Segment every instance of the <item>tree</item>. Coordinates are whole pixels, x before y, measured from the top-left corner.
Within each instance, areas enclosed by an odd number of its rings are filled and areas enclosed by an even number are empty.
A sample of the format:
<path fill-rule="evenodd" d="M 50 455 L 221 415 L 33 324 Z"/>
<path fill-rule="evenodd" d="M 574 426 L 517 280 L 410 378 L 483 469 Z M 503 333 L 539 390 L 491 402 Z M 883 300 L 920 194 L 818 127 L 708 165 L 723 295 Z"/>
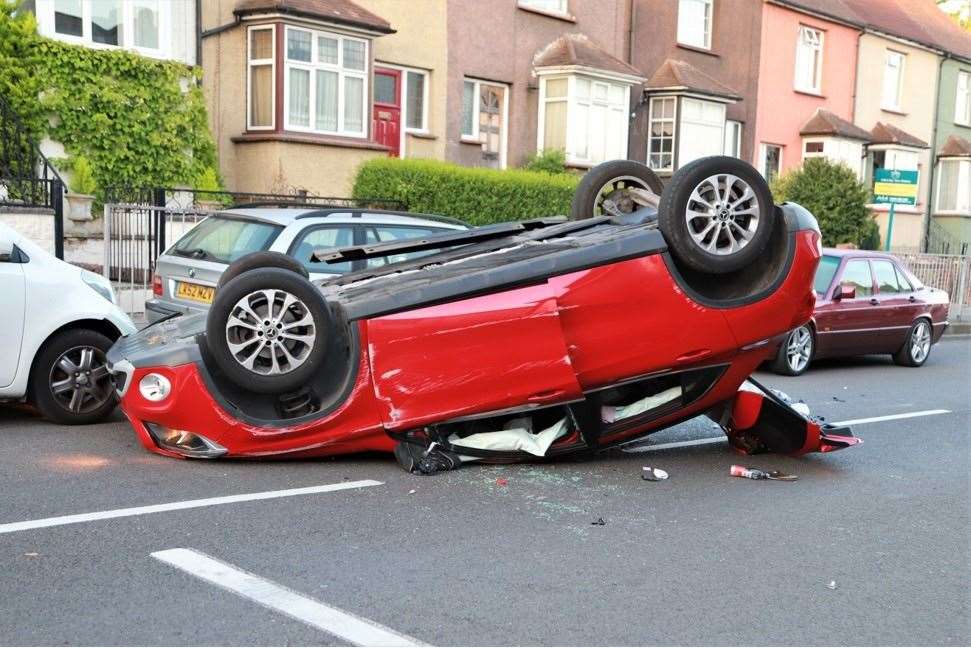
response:
<path fill-rule="evenodd" d="M 773 182 L 772 191 L 777 202 L 790 201 L 800 204 L 814 214 L 819 222 L 824 245 L 829 246 L 845 243 L 851 243 L 865 249 L 871 249 L 879 245 L 878 228 L 867 207 L 869 200 L 869 191 L 857 178 L 855 173 L 846 165 L 823 158 L 811 158 L 804 161 L 803 165 L 778 178 Z"/>

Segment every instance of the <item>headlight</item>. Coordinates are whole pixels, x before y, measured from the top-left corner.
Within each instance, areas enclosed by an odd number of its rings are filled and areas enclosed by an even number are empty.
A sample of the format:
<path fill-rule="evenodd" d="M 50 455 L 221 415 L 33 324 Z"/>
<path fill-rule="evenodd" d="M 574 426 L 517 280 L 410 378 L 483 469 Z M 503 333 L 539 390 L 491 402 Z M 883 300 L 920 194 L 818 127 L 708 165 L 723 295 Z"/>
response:
<path fill-rule="evenodd" d="M 115 295 L 110 281 L 101 276 L 84 269 L 81 274 L 81 278 L 88 286 L 107 300 L 112 303 L 116 303 L 115 299 Z"/>
<path fill-rule="evenodd" d="M 171 384 L 168 378 L 162 375 L 155 373 L 149 373 L 142 378 L 139 383 L 139 391 L 143 398 L 151 402 L 159 402 L 167 398 L 171 391 Z"/>

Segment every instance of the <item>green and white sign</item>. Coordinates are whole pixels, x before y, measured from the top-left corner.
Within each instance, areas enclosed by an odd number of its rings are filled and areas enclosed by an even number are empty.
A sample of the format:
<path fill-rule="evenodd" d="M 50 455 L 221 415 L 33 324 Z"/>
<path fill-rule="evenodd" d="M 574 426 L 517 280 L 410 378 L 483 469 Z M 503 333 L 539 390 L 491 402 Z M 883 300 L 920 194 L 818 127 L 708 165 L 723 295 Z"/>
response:
<path fill-rule="evenodd" d="M 915 206 L 917 202 L 919 175 L 918 171 L 882 169 L 875 169 L 874 174 L 874 184 L 873 188 L 874 198 L 874 203 L 883 204 Z"/>

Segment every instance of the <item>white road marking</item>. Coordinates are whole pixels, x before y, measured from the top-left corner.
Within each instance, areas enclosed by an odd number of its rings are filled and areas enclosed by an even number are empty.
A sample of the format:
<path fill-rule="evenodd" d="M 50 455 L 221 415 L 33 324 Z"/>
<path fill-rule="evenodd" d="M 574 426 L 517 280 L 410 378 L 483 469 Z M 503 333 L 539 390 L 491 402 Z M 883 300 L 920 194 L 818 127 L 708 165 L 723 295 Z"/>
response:
<path fill-rule="evenodd" d="M 372 479 L 281 490 L 250 493 L 165 503 L 161 504 L 47 518 L 10 523 L 0 524 L 0 534 L 101 520 L 219 505 L 313 494 L 382 485 L 383 483 Z"/>
<path fill-rule="evenodd" d="M 847 420 L 834 423 L 834 425 L 857 425 L 887 421 L 913 418 L 927 416 L 937 415 L 950 413 L 951 410 L 941 409 L 929 410 L 912 412 L 892 415 Z"/>
<path fill-rule="evenodd" d="M 379 646 L 420 646 L 425 644 L 374 622 L 330 606 L 192 549 L 175 548 L 152 553 L 151 556 L 196 577 L 316 628 L 356 645 Z"/>
<path fill-rule="evenodd" d="M 621 448 L 624 453 L 641 453 L 676 448 L 711 444 L 728 441 L 726 436 L 718 436 L 687 441 L 666 443 L 655 445 L 636 446 L 631 448 Z M 866 418 L 847 420 L 833 423 L 833 425 L 860 425 L 887 421 L 946 414 L 952 411 L 944 409 L 937 409 Z"/>

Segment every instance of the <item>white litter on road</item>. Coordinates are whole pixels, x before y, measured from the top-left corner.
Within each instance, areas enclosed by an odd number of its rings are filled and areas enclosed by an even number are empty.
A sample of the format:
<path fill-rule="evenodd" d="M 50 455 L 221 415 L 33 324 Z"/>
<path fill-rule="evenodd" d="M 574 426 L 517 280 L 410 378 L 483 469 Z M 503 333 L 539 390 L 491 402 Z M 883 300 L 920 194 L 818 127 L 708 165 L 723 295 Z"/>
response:
<path fill-rule="evenodd" d="M 196 577 L 316 628 L 356 645 L 377 646 L 418 646 L 425 645 L 410 637 L 403 635 L 377 623 L 330 606 L 192 549 L 176 548 L 152 553 L 152 557 Z"/>
<path fill-rule="evenodd" d="M 653 445 L 646 445 L 620 449 L 625 453 L 641 453 L 676 448 L 712 444 L 722 442 L 727 442 L 727 436 L 722 436 Z M 857 425 L 937 415 L 951 413 L 951 410 L 939 409 L 913 412 L 882 416 L 849 420 L 833 423 L 833 425 Z"/>
<path fill-rule="evenodd" d="M 321 493 L 383 485 L 383 482 L 372 480 L 362 480 L 298 488 L 233 495 L 183 501 L 79 514 L 0 524 L 0 534 L 101 520 L 220 505 Z"/>

